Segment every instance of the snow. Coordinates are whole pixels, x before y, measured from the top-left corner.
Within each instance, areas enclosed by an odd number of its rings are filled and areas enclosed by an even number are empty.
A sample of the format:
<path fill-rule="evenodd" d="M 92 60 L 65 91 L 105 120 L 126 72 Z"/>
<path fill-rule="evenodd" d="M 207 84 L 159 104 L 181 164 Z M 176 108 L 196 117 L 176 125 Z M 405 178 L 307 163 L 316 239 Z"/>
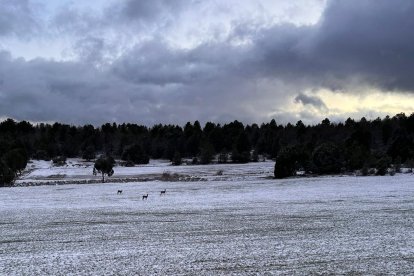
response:
<path fill-rule="evenodd" d="M 153 179 L 157 176 L 161 176 L 164 172 L 200 178 L 204 180 L 226 180 L 230 179 L 235 180 L 255 179 L 273 175 L 274 166 L 274 162 L 270 161 L 266 162 L 250 163 L 241 165 L 239 164 L 215 164 L 206 166 L 204 165 L 190 165 L 172 166 L 170 161 L 162 160 L 152 160 L 148 165 L 139 165 L 132 167 L 115 166 L 114 171 L 113 179 L 127 179 L 133 177 L 138 178 Z M 38 161 L 34 160 L 29 163 L 26 171 L 16 182 L 17 185 L 24 185 L 28 183 L 55 182 L 71 180 L 100 180 L 101 176 L 92 176 L 93 166 L 93 162 L 85 162 L 78 159 L 68 159 L 66 166 L 53 166 L 52 161 Z M 219 170 L 223 171 L 223 175 L 218 175 Z M 108 177 L 108 182 L 112 179 Z"/>
<path fill-rule="evenodd" d="M 167 169 L 173 172 L 198 173 L 206 176 L 208 181 L 198 182 L 166 182 L 154 181 L 134 183 L 108 183 L 102 184 L 0 188 L 0 275 L 231 275 L 241 275 L 376 274 L 414 274 L 414 215 L 414 177 L 410 174 L 398 174 L 394 176 L 370 177 L 341 176 L 278 180 L 266 178 L 271 172 L 271 162 L 253 164 L 170 167 L 166 164 L 155 164 L 134 168 L 122 168 L 125 175 L 139 173 L 140 169 L 161 172 Z M 223 169 L 224 181 L 214 177 L 218 169 Z M 167 189 L 166 196 L 159 196 L 162 189 Z M 148 200 L 140 199 L 145 193 L 149 194 Z M 81 175 L 75 167 L 67 169 Z M 122 195 L 117 195 L 117 190 L 123 190 Z M 47 170 L 47 164 L 38 164 Z M 42 175 L 57 174 L 53 171 Z"/>

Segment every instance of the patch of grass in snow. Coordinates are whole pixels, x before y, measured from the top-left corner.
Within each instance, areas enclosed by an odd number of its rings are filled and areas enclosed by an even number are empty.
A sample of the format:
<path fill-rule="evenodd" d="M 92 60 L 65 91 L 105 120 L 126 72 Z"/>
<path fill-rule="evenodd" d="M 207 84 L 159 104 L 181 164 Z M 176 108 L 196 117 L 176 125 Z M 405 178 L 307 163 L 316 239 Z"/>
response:
<path fill-rule="evenodd" d="M 51 175 L 44 177 L 47 179 L 62 179 L 66 177 L 66 174 L 54 174 L 56 175 Z"/>

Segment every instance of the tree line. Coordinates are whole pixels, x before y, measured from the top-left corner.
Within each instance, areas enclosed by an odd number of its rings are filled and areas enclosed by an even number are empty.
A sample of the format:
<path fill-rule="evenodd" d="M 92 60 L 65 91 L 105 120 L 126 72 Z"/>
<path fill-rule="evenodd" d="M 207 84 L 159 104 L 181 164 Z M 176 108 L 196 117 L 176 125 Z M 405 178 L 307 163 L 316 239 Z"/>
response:
<path fill-rule="evenodd" d="M 326 174 L 367 169 L 374 167 L 382 174 L 382 168 L 388 167 L 392 164 L 411 163 L 414 158 L 414 114 L 407 116 L 402 113 L 394 116 L 369 120 L 362 118 L 358 121 L 348 118 L 345 122 L 333 123 L 328 118 L 315 125 L 305 125 L 302 121 L 292 124 L 280 125 L 273 119 L 269 123 L 245 125 L 237 120 L 223 125 L 209 122 L 202 126 L 198 121 L 188 122 L 185 126 L 157 124 L 151 127 L 128 123 L 119 124 L 107 123 L 97 127 L 90 125 L 77 126 L 59 123 L 49 124 L 43 123 L 35 124 L 25 121 L 5 120 L 0 123 L 0 185 L 3 185 L 25 167 L 28 159 L 50 160 L 62 156 L 70 158 L 79 157 L 92 161 L 98 153 L 124 160 L 124 165 L 143 164 L 148 163 L 149 159 L 170 159 L 175 166 L 181 164 L 183 158 L 191 159 L 193 164 L 207 164 L 211 162 L 225 163 L 229 162 L 240 163 L 259 161 L 259 156 L 276 160 L 275 177 L 284 177 L 293 175 L 296 170 L 301 169 L 309 173 Z"/>

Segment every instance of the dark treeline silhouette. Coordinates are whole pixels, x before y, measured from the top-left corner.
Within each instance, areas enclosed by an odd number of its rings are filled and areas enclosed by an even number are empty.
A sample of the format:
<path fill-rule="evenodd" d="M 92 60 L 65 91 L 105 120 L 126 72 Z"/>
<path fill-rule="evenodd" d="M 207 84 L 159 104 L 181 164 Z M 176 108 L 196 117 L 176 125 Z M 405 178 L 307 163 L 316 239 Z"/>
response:
<path fill-rule="evenodd" d="M 149 158 L 157 159 L 166 158 L 179 166 L 182 158 L 191 158 L 194 163 L 209 164 L 216 155 L 218 163 L 236 162 L 241 163 L 259 160 L 259 156 L 276 159 L 275 177 L 292 176 L 297 169 L 319 174 L 326 174 L 357 170 L 366 171 L 370 168 L 377 168 L 376 172 L 382 175 L 391 164 L 411 164 L 414 157 L 414 115 L 397 114 L 395 117 L 371 120 L 362 119 L 358 121 L 348 119 L 342 123 L 333 123 L 326 119 L 317 125 L 308 126 L 299 121 L 295 124 L 279 125 L 274 119 L 270 123 L 246 125 L 237 121 L 222 125 L 209 122 L 202 127 L 198 121 L 188 123 L 183 127 L 175 125 L 156 125 L 150 127 L 134 124 L 125 124 L 107 123 L 97 128 L 91 125 L 75 126 L 60 123 L 48 124 L 41 123 L 34 125 L 25 121 L 18 122 L 8 119 L 0 123 L 0 186 L 12 175 L 16 175 L 26 164 L 28 158 L 50 160 L 58 156 L 71 157 L 81 157 L 87 160 L 93 160 L 98 153 L 124 160 L 126 165 L 148 163 Z"/>

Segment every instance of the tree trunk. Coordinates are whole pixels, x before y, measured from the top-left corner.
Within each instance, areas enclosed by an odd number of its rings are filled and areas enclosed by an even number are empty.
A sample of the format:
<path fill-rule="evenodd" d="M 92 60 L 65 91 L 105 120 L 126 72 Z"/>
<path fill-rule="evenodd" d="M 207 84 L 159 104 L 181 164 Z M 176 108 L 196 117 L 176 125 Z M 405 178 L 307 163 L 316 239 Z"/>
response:
<path fill-rule="evenodd" d="M 102 173 L 102 183 L 106 183 L 104 181 L 104 173 Z"/>

